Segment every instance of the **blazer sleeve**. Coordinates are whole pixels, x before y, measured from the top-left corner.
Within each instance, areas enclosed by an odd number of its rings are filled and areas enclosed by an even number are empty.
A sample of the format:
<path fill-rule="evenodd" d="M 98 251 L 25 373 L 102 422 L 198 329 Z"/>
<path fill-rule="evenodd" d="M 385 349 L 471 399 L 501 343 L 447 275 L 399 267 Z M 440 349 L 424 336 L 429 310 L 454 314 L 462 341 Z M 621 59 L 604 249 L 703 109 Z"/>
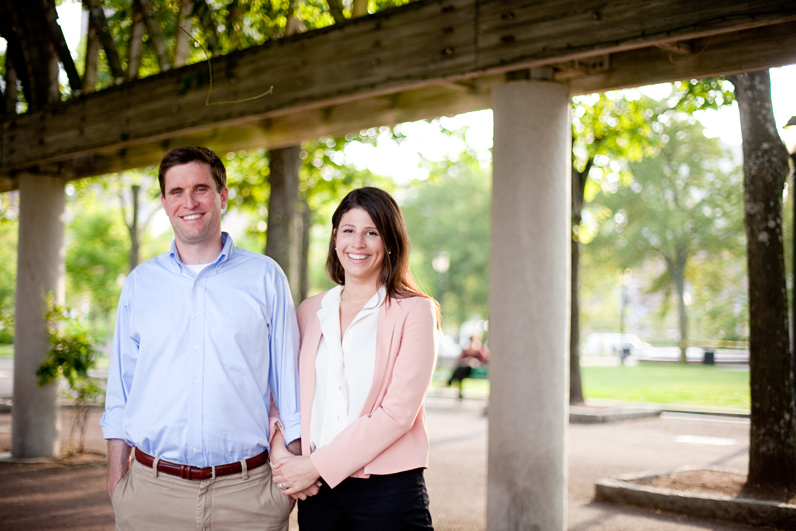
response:
<path fill-rule="evenodd" d="M 383 399 L 371 414 L 360 417 L 348 426 L 330 443 L 311 454 L 312 461 L 321 476 L 332 488 L 370 462 L 393 443 L 412 428 L 425 398 L 432 376 L 436 360 L 435 313 L 432 301 L 419 297 L 404 299 L 401 303 L 408 304 L 397 354 L 391 371 L 385 373 L 387 389 Z M 379 341 L 389 341 L 393 338 L 379 338 Z"/>

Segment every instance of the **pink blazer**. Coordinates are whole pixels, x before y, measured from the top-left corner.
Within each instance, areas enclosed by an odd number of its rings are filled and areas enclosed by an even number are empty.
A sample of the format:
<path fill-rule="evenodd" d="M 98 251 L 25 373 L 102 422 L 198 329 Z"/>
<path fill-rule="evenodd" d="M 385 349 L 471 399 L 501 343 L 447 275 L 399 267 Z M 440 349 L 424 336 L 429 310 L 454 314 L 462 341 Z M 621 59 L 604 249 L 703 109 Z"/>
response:
<path fill-rule="evenodd" d="M 333 488 L 347 477 L 367 477 L 371 474 L 384 475 L 417 468 L 425 468 L 428 464 L 429 444 L 425 418 L 424 401 L 431 379 L 436 360 L 435 310 L 431 301 L 422 297 L 386 300 L 379 311 L 376 356 L 372 386 L 358 419 L 348 426 L 329 444 L 310 454 L 310 431 L 312 406 L 315 383 L 315 360 L 321 336 L 320 322 L 317 316 L 325 292 L 303 301 L 297 311 L 301 340 L 299 364 L 300 382 L 302 449 L 303 455 L 309 455 L 322 478 Z"/>

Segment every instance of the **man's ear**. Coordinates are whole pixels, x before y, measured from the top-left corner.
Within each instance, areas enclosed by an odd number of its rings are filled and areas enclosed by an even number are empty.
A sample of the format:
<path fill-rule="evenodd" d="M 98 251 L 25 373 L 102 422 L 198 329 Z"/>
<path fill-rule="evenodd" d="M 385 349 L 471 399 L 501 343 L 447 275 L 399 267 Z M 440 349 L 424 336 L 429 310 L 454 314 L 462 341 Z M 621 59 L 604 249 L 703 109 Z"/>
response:
<path fill-rule="evenodd" d="M 227 207 L 229 191 L 227 187 L 225 187 L 221 190 L 220 194 L 221 198 L 221 208 L 223 211 Z"/>
<path fill-rule="evenodd" d="M 162 207 L 166 210 L 166 204 L 164 195 L 161 195 L 160 198 Z"/>

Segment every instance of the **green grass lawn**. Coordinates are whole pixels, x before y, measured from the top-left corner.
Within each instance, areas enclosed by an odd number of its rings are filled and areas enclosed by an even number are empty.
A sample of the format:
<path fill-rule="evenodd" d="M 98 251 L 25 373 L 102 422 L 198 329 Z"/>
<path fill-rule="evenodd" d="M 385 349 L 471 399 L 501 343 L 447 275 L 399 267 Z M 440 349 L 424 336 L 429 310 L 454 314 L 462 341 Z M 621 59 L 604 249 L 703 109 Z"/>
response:
<path fill-rule="evenodd" d="M 749 378 L 748 370 L 727 370 L 719 366 L 667 364 L 646 364 L 642 363 L 636 366 L 626 367 L 581 367 L 584 398 L 604 399 L 686 405 L 746 409 L 750 409 Z"/>
<path fill-rule="evenodd" d="M 581 372 L 585 399 L 608 399 L 612 400 L 741 409 L 749 409 L 750 403 L 748 370 L 728 370 L 718 366 L 666 364 L 642 364 L 636 366 L 582 367 Z M 476 380 L 466 379 L 464 390 L 488 390 L 490 383 L 486 380 Z"/>

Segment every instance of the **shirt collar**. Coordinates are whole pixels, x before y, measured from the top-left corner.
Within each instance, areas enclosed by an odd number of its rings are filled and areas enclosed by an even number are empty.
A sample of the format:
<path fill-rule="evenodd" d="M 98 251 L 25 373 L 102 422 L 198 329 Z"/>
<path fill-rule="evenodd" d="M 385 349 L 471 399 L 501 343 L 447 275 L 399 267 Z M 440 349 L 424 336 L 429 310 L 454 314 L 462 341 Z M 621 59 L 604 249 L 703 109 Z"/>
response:
<path fill-rule="evenodd" d="M 338 307 L 341 299 L 341 295 L 344 288 L 344 285 L 338 285 L 328 291 L 326 295 L 322 298 L 321 305 L 322 308 L 327 308 L 331 306 Z M 383 303 L 386 297 L 386 288 L 381 286 L 374 296 L 363 306 L 362 310 L 377 308 Z"/>
<path fill-rule="evenodd" d="M 362 309 L 371 309 L 378 308 L 384 301 L 386 297 L 386 288 L 382 285 L 377 292 L 365 305 Z"/>
<path fill-rule="evenodd" d="M 222 249 L 217 259 L 211 263 L 217 267 L 220 267 L 222 263 L 228 260 L 235 253 L 235 247 L 232 237 L 226 232 L 221 232 L 222 245 Z M 171 259 L 178 267 L 181 271 L 186 265 L 181 261 L 176 244 L 176 239 L 173 239 L 171 245 L 169 255 Z"/>

